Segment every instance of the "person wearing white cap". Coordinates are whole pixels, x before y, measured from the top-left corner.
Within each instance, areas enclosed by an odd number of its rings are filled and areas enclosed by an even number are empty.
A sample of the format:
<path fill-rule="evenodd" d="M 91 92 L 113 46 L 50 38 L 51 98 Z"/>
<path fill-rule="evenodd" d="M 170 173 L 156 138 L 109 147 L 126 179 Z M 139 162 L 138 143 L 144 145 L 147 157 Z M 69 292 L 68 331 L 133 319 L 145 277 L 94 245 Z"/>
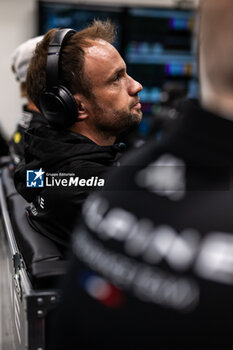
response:
<path fill-rule="evenodd" d="M 26 99 L 26 103 L 23 106 L 23 112 L 20 120 L 12 137 L 10 144 L 10 152 L 13 162 L 15 165 L 24 159 L 24 136 L 25 130 L 32 127 L 36 127 L 47 123 L 44 117 L 42 116 L 37 108 L 28 96 L 26 82 L 27 72 L 30 62 L 35 50 L 37 44 L 42 40 L 43 36 L 37 36 L 26 41 L 19 45 L 14 51 L 11 56 L 11 69 L 15 76 L 16 81 L 20 82 L 20 91 L 21 97 Z"/>

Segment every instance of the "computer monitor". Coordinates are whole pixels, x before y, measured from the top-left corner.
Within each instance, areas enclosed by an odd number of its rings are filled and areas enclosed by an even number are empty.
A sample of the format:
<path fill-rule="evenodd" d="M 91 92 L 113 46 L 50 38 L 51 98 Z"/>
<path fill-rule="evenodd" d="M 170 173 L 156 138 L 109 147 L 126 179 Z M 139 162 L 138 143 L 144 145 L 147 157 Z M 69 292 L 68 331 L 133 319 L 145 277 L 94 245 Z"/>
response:
<path fill-rule="evenodd" d="M 194 11 L 177 9 L 149 8 L 128 8 L 127 31 L 128 37 L 125 49 L 125 58 L 128 68 L 129 74 L 142 83 L 144 87 L 140 95 L 144 114 L 153 115 L 156 105 L 165 102 L 168 97 L 168 93 L 173 91 L 176 96 L 182 95 L 194 98 L 198 97 L 197 67 L 196 69 L 196 51 L 194 31 L 195 21 L 195 15 Z"/>
<path fill-rule="evenodd" d="M 104 20 L 109 19 L 115 24 L 117 30 L 117 34 L 116 41 L 114 45 L 122 54 L 122 45 L 121 41 L 122 35 L 122 17 L 123 9 L 119 7 L 83 5 L 73 3 L 65 2 L 56 2 L 38 1 L 39 11 L 39 34 L 41 35 L 45 33 L 50 29 L 57 27 L 62 28 L 71 28 L 76 30 L 80 30 L 91 24 L 94 19 Z"/>

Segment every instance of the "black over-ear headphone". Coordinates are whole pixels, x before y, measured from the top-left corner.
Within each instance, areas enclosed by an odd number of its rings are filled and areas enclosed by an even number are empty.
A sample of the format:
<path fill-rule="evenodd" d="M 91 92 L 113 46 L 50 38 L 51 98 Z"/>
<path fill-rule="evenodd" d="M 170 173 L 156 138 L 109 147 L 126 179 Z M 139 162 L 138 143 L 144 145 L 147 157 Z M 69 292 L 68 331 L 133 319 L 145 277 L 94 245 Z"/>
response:
<path fill-rule="evenodd" d="M 75 100 L 72 94 L 66 87 L 61 85 L 59 77 L 60 69 L 60 59 L 62 50 L 66 42 L 76 31 L 69 29 L 59 29 L 55 34 L 49 45 L 48 50 L 46 69 L 46 86 L 45 90 L 41 93 L 40 100 L 40 108 L 42 113 L 45 117 L 49 123 L 51 125 L 57 128 L 65 128 L 70 126 L 76 122 L 77 118 L 77 105 Z"/>

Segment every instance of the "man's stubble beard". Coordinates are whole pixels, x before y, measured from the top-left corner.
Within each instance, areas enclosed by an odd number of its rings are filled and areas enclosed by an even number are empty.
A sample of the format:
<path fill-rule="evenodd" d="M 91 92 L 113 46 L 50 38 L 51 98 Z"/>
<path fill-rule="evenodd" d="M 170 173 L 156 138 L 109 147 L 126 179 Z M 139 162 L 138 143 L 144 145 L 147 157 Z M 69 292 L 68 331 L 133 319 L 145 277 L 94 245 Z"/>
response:
<path fill-rule="evenodd" d="M 120 135 L 125 133 L 137 127 L 141 121 L 142 117 L 142 113 L 141 111 L 137 113 L 130 110 L 129 111 L 121 110 L 115 112 L 111 118 L 108 116 L 97 102 L 95 102 L 95 117 L 93 121 L 94 125 L 96 131 L 102 134 L 102 135 L 119 137 Z"/>

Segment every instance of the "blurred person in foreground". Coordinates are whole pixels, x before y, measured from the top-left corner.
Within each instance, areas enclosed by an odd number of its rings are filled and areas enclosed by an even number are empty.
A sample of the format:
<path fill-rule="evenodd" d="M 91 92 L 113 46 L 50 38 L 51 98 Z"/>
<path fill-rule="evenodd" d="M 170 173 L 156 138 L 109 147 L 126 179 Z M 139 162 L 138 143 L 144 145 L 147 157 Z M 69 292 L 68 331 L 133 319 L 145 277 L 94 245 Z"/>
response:
<path fill-rule="evenodd" d="M 34 53 L 37 44 L 42 40 L 43 36 L 37 36 L 26 41 L 21 44 L 16 48 L 12 54 L 11 59 L 11 64 L 12 72 L 14 73 L 16 81 L 19 82 L 21 98 L 25 98 L 25 102 L 22 108 L 22 115 L 18 123 L 15 131 L 12 137 L 10 144 L 10 154 L 14 164 L 16 165 L 21 162 L 24 158 L 24 134 L 26 130 L 33 127 L 38 127 L 47 124 L 46 120 L 41 114 L 38 109 L 32 101 L 28 95 L 27 90 L 27 85 L 26 80 L 28 67 L 31 59 Z"/>
<path fill-rule="evenodd" d="M 121 143 L 116 143 L 117 137 L 128 129 L 141 121 L 142 115 L 138 94 L 142 89 L 142 85 L 127 74 L 125 62 L 112 44 L 115 38 L 115 27 L 109 22 L 94 21 L 92 25 L 78 32 L 67 29 L 52 29 L 45 34 L 43 39 L 37 47 L 29 68 L 27 78 L 27 90 L 31 99 L 49 121 L 49 126 L 31 129 L 25 134 L 25 163 L 17 167 L 15 174 L 15 182 L 17 190 L 27 201 L 32 203 L 28 210 L 28 220 L 35 229 L 63 246 L 69 245 L 69 240 L 74 222 L 79 215 L 83 201 L 92 190 L 97 190 L 105 186 L 105 180 L 104 175 L 110 167 L 116 165 L 124 147 Z M 34 180 L 30 182 L 30 178 L 33 174 L 32 170 L 37 171 Z M 36 187 L 37 181 L 41 179 L 40 184 Z"/>
<path fill-rule="evenodd" d="M 201 2 L 199 37 L 199 62 L 201 90 L 201 107 L 188 102 L 168 135 L 159 141 L 153 140 L 142 148 L 125 156 L 120 167 L 111 173 L 111 181 L 104 192 L 93 195 L 86 201 L 83 210 L 83 226 L 77 228 L 73 243 L 74 258 L 64 288 L 61 307 L 56 319 L 51 349 L 96 349 L 100 348 L 157 349 L 172 348 L 176 345 L 185 350 L 194 346 L 210 348 L 214 344 L 223 349 L 232 346 L 233 290 L 233 222 L 232 218 L 233 198 L 232 178 L 233 164 L 233 4 L 231 0 L 205 0 Z"/>

